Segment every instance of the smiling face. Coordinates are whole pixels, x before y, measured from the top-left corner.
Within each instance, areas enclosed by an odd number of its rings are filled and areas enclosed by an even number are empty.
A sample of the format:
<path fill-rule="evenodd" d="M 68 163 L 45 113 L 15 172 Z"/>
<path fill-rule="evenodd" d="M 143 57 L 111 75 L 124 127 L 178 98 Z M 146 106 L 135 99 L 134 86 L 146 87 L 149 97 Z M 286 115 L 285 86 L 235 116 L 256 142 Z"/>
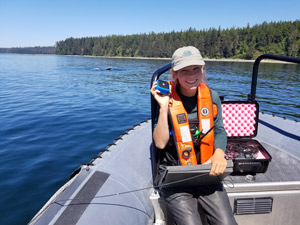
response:
<path fill-rule="evenodd" d="M 203 66 L 196 65 L 194 66 L 188 66 L 181 69 L 177 71 L 172 71 L 172 73 L 173 79 L 177 80 L 179 82 L 180 86 L 180 90 L 183 95 L 188 96 L 193 96 L 195 95 L 197 91 L 197 87 L 198 87 L 202 79 L 203 71 Z"/>

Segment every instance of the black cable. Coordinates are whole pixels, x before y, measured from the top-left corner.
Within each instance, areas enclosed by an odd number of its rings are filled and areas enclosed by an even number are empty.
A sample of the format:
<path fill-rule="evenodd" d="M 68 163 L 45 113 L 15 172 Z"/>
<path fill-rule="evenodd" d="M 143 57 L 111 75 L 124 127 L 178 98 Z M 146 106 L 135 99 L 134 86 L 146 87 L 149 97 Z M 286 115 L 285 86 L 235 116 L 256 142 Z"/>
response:
<path fill-rule="evenodd" d="M 97 198 L 102 198 L 115 196 L 132 193 L 149 189 L 156 189 L 167 186 L 173 184 L 179 183 L 185 181 L 190 180 L 207 175 L 208 174 L 200 174 L 198 175 L 184 179 L 183 179 L 165 184 L 163 184 L 155 186 L 151 186 L 143 188 L 133 190 L 129 191 L 120 192 L 112 194 L 97 196 L 94 197 Z M 42 214 L 53 204 L 57 204 L 63 207 L 66 205 L 59 203 L 73 200 L 74 199 L 66 199 L 64 200 L 54 201 L 48 205 L 45 209 L 33 218 L 29 223 L 29 224 L 37 218 Z M 231 188 L 235 187 L 234 186 L 234 185 L 232 178 L 230 182 L 232 185 L 231 187 L 225 182 L 224 183 L 227 187 Z M 225 181 L 226 181 L 227 180 L 222 180 Z"/>

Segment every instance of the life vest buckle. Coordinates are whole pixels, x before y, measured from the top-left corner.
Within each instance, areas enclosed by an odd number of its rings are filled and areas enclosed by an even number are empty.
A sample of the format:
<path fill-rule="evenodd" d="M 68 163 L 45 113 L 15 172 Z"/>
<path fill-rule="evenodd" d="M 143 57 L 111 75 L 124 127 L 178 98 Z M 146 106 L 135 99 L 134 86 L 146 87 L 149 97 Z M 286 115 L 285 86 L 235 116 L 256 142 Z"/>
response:
<path fill-rule="evenodd" d="M 186 160 L 190 158 L 191 153 L 192 149 L 191 147 L 188 147 L 182 151 L 182 158 L 186 159 Z"/>

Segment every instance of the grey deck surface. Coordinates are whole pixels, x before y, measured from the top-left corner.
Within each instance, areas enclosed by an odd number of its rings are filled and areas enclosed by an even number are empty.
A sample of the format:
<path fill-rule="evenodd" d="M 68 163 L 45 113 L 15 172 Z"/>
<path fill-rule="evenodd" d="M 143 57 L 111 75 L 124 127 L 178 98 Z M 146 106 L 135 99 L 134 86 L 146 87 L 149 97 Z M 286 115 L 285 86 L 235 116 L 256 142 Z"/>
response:
<path fill-rule="evenodd" d="M 32 224 L 59 224 L 61 220 L 63 225 L 72 224 L 99 224 L 99 220 L 103 224 L 125 224 L 122 222 L 131 220 L 138 224 L 146 224 L 153 221 L 154 213 L 149 197 L 152 192 L 151 147 L 151 124 L 149 120 L 135 127 L 122 136 L 99 157 L 93 161 L 88 170 L 82 169 L 73 183 L 54 200 L 43 211 Z M 259 141 L 269 153 L 273 157 L 265 173 L 259 173 L 254 176 L 254 180 L 247 180 L 245 175 L 226 177 L 227 191 L 232 193 L 246 191 L 279 190 L 278 186 L 282 186 L 282 190 L 287 190 L 287 184 L 289 189 L 299 190 L 300 186 L 300 157 L 299 148 L 300 126 L 290 121 L 285 121 L 265 115 L 260 115 L 260 120 L 266 123 L 259 123 L 258 134 L 255 139 Z M 272 130 L 272 126 L 277 128 L 281 127 L 281 134 Z M 87 198 L 81 189 L 87 190 L 91 195 Z M 112 216 L 117 212 L 118 216 Z M 236 186 L 233 189 L 230 185 Z M 95 188 L 94 180 L 97 186 Z M 93 191 L 92 195 L 89 190 Z M 81 212 L 80 216 L 77 211 Z M 73 219 L 77 219 L 75 223 Z"/>

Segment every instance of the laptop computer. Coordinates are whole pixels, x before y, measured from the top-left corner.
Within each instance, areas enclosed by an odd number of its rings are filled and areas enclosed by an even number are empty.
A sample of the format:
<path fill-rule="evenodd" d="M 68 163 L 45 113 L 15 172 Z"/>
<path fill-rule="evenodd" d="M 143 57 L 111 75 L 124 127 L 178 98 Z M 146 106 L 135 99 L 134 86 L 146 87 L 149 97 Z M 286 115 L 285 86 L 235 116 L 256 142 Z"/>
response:
<path fill-rule="evenodd" d="M 182 186 L 187 187 L 191 186 L 191 187 L 195 186 L 208 185 L 216 184 L 223 180 L 226 176 L 230 175 L 233 171 L 233 164 L 232 160 L 227 160 L 227 167 L 224 173 L 218 176 L 213 176 L 209 175 L 209 173 L 211 169 L 211 164 L 206 164 L 186 166 L 167 166 L 167 173 L 162 185 L 163 189 L 165 187 L 175 187 Z"/>

